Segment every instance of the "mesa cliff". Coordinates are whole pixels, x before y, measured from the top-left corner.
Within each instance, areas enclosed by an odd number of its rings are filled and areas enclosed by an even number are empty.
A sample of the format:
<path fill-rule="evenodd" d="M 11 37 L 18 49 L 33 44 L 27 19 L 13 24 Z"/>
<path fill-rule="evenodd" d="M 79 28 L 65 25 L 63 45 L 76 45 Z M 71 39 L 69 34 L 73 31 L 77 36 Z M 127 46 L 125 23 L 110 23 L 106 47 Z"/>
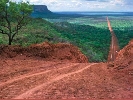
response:
<path fill-rule="evenodd" d="M 46 5 L 34 5 L 33 8 L 34 13 L 52 13 L 50 10 L 49 11 Z"/>
<path fill-rule="evenodd" d="M 31 17 L 36 18 L 43 18 L 47 16 L 49 16 L 53 14 L 54 13 L 50 11 L 46 5 L 34 5 L 33 7 L 33 11 L 31 15 Z"/>

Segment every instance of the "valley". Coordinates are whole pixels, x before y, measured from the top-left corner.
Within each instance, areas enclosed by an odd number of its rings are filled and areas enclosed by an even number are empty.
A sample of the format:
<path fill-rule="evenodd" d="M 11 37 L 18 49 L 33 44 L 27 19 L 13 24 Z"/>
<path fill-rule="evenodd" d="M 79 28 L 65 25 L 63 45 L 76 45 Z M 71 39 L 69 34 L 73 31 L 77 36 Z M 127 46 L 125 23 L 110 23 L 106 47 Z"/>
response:
<path fill-rule="evenodd" d="M 0 35 L 0 71 L 1 69 L 0 78 L 0 99 L 133 99 L 133 39 L 133 29 L 132 31 L 133 24 L 133 20 L 132 16 L 119 16 L 111 15 L 106 19 L 107 16 L 99 15 L 67 15 L 58 15 L 54 16 L 53 12 L 49 18 L 48 16 L 44 17 L 45 14 L 40 14 L 41 10 L 38 8 L 37 12 L 33 13 L 34 17 L 41 16 L 43 18 L 31 18 L 30 23 L 20 31 L 20 32 L 14 39 L 12 46 L 6 45 L 8 38 L 4 35 Z M 48 10 L 46 6 L 44 10 Z M 49 10 L 48 13 L 51 13 Z"/>
<path fill-rule="evenodd" d="M 78 47 L 82 52 L 84 54 L 90 59 L 90 62 L 106 62 L 108 58 L 108 55 L 110 47 L 111 39 L 111 35 L 108 29 L 108 26 L 106 20 L 106 16 L 100 15 L 101 16 L 95 15 L 91 16 L 85 15 L 63 15 L 54 17 L 52 14 L 53 18 L 45 16 L 44 21 L 40 18 L 33 18 L 29 24 L 21 30 L 19 34 L 15 38 L 13 42 L 13 45 L 17 45 L 28 46 L 32 44 L 41 43 L 45 41 L 52 43 L 59 43 L 57 42 L 66 43 L 70 43 Z M 121 49 L 128 44 L 129 41 L 133 38 L 132 29 L 133 24 L 133 20 L 131 16 L 126 16 L 122 15 L 120 16 L 110 15 L 112 16 L 108 16 L 111 22 L 112 27 L 118 39 L 118 41 L 120 48 Z M 7 44 L 7 42 L 8 38 L 0 33 L 0 44 Z"/>

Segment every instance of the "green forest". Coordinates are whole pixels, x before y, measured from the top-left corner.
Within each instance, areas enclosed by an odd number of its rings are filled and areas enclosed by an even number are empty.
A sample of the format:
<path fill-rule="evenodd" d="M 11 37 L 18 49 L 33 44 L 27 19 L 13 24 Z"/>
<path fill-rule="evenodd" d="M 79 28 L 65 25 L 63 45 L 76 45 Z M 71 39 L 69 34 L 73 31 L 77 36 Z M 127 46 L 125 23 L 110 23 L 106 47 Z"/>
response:
<path fill-rule="evenodd" d="M 66 22 L 62 21 L 63 22 L 58 22 L 52 23 L 43 19 L 39 18 L 32 18 L 27 26 L 24 26 L 19 32 L 14 39 L 12 44 L 15 45 L 28 46 L 32 44 L 39 43 L 47 41 L 51 43 L 56 43 L 60 42 L 65 43 L 70 43 L 77 46 L 82 52 L 84 54 L 87 56 L 90 62 L 105 62 L 107 59 L 108 54 L 110 45 L 111 37 L 110 33 L 107 27 L 106 28 L 102 28 L 89 25 L 83 25 Z M 131 38 L 133 38 L 133 34 L 130 33 L 133 31 L 128 29 L 130 28 L 125 28 L 122 30 L 118 28 L 114 30 L 118 38 L 120 46 L 120 48 L 122 48 L 128 43 Z M 0 44 L 8 44 L 8 38 L 6 35 L 0 34 Z"/>

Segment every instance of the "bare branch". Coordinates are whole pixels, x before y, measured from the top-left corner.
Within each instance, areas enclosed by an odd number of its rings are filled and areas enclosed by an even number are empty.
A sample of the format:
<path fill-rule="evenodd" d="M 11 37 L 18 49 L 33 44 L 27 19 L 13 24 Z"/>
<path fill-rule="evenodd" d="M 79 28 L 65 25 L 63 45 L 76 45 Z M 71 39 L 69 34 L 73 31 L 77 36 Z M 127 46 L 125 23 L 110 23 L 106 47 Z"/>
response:
<path fill-rule="evenodd" d="M 6 7 L 5 14 L 6 12 L 5 17 L 5 19 L 8 25 L 8 28 L 11 34 L 11 29 L 10 20 L 9 22 L 8 17 L 7 6 Z"/>
<path fill-rule="evenodd" d="M 24 14 L 23 14 L 22 18 L 19 22 L 19 20 L 17 21 L 17 25 L 14 31 L 15 32 L 12 36 L 12 40 L 14 37 L 18 32 L 18 30 L 19 30 L 25 25 L 22 25 L 22 21 L 23 21 L 25 17 L 24 18 Z"/>
<path fill-rule="evenodd" d="M 22 27 L 22 24 L 21 26 L 17 25 L 17 29 L 16 29 L 14 34 L 12 36 L 12 40 L 17 33 L 18 33 L 18 29 L 19 31 Z"/>
<path fill-rule="evenodd" d="M 9 34 L 3 31 L 5 30 L 0 29 L 0 33 L 4 34 L 8 34 L 7 35 Z"/>
<path fill-rule="evenodd" d="M 9 38 L 9 44 L 10 46 L 14 37 L 18 32 L 21 28 L 27 24 L 27 18 L 29 15 L 27 14 L 30 14 L 32 10 L 32 7 L 31 9 L 29 3 L 26 3 L 22 2 L 19 4 L 15 3 L 17 2 L 12 2 L 11 0 L 11 2 L 8 0 L 8 2 L 7 0 L 8 4 L 6 3 L 2 3 L 1 11 L 3 11 L 0 14 L 0 33 L 5 34 L 7 34 Z M 6 2 L 5 0 L 4 2 Z"/>
<path fill-rule="evenodd" d="M 9 29 L 9 27 L 5 25 L 0 25 L 3 27 Z"/>

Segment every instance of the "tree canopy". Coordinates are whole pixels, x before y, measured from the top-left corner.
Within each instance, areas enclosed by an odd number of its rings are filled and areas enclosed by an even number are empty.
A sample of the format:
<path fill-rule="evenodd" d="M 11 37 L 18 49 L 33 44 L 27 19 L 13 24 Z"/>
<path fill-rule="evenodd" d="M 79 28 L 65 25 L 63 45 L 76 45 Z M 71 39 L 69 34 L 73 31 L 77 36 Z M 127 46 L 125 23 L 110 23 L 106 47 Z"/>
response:
<path fill-rule="evenodd" d="M 8 35 L 9 39 L 9 44 L 10 46 L 12 42 L 14 37 L 22 27 L 26 25 L 28 23 L 30 15 L 31 14 L 33 9 L 32 5 L 29 4 L 29 2 L 20 2 L 16 3 L 18 2 L 13 2 L 9 0 L 0 0 L 0 33 Z"/>

